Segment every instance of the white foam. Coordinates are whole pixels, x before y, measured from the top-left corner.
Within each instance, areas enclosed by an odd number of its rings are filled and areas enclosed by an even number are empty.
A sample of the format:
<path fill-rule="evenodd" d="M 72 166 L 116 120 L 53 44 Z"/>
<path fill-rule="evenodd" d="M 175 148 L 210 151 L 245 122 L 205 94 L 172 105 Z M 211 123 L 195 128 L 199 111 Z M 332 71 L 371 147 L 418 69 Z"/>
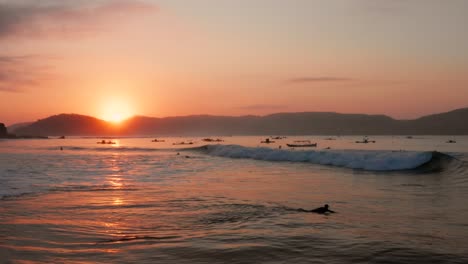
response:
<path fill-rule="evenodd" d="M 430 161 L 433 155 L 432 152 L 385 151 L 348 150 L 300 151 L 284 150 L 278 149 L 245 147 L 237 145 L 207 145 L 206 150 L 209 155 L 233 158 L 245 158 L 258 160 L 275 161 L 308 162 L 316 164 L 328 165 L 344 167 L 354 169 L 359 169 L 377 171 L 407 170 L 416 168 Z"/>

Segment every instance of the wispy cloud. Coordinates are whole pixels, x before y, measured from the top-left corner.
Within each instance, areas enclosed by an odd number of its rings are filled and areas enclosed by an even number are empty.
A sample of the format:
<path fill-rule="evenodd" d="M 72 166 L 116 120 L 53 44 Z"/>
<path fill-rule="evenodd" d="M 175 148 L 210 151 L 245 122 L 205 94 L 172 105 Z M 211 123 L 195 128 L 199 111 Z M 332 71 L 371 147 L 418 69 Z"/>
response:
<path fill-rule="evenodd" d="M 0 92 L 22 92 L 31 87 L 36 86 L 43 81 L 49 78 L 50 74 L 44 71 L 44 66 L 33 65 L 30 61 L 37 56 L 27 55 L 29 56 L 0 56 Z"/>
<path fill-rule="evenodd" d="M 286 109 L 287 107 L 288 106 L 284 105 L 266 104 L 253 104 L 255 105 L 250 105 L 238 107 L 239 109 L 246 110 L 271 110 Z"/>
<path fill-rule="evenodd" d="M 85 33 L 94 33 L 110 27 L 119 25 L 125 18 L 155 11 L 157 6 L 146 2 L 135 0 L 93 1 L 78 0 L 74 1 L 60 0 L 39 1 L 35 0 L 0 2 L 0 39 L 10 37 L 28 37 L 53 36 L 73 36 Z"/>
<path fill-rule="evenodd" d="M 286 83 L 295 84 L 307 83 L 324 82 L 341 82 L 352 81 L 355 79 L 340 77 L 327 77 L 329 76 L 322 77 L 324 76 L 318 77 L 314 77 L 304 76 L 306 77 L 302 77 L 292 78 L 285 81 Z"/>

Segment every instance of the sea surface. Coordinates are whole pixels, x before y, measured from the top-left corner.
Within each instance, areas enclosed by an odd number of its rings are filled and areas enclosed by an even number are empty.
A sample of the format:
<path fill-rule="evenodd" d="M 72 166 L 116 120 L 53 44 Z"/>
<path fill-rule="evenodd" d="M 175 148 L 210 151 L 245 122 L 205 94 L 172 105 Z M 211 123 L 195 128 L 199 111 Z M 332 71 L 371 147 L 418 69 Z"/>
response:
<path fill-rule="evenodd" d="M 261 144 L 268 136 L 245 137 L 222 137 L 220 142 L 206 142 L 197 137 L 174 137 L 158 138 L 166 142 L 152 142 L 153 138 L 105 138 L 116 144 L 97 144 L 103 138 L 85 137 L 39 140 L 0 140 L 0 263 L 393 263 L 468 263 L 468 136 L 370 136 L 369 140 L 376 143 L 355 143 L 363 137 L 343 136 L 297 136 L 271 140 L 275 143 Z M 328 203 L 335 213 L 326 215 L 304 212 L 298 209 L 312 209 Z M 304 144 L 307 139 L 318 147 L 290 148 L 286 144 Z M 182 142 L 194 144 L 173 145 Z"/>

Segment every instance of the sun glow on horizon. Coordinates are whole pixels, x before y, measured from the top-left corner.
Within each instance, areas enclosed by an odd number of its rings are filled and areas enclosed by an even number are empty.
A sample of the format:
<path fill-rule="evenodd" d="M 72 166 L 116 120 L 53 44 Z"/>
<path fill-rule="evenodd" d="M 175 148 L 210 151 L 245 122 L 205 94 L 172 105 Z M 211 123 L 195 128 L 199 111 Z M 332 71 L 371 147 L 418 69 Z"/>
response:
<path fill-rule="evenodd" d="M 119 123 L 132 116 L 130 115 L 126 115 L 122 113 L 117 113 L 117 112 L 105 116 L 104 119 L 104 120 L 115 123 Z"/>
<path fill-rule="evenodd" d="M 117 124 L 133 116 L 134 114 L 133 110 L 132 109 L 129 105 L 129 104 L 121 100 L 113 99 L 108 99 L 102 108 L 101 115 L 100 115 L 103 120 Z"/>

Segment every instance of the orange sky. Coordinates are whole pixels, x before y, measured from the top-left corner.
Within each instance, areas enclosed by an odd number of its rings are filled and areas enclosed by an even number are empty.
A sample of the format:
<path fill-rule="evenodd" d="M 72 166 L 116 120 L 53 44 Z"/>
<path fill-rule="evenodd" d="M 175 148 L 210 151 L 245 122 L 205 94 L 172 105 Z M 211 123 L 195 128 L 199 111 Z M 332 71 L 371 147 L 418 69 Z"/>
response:
<path fill-rule="evenodd" d="M 468 24 L 468 2 L 460 0 L 446 1 L 431 0 L 395 1 L 371 0 L 294 0 L 290 1 L 270 0 L 243 1 L 201 0 L 193 1 L 171 0 L 58 1 L 0 0 L 0 121 L 10 125 L 16 122 L 31 121 L 60 113 L 79 113 L 110 120 L 132 115 L 165 116 L 198 114 L 235 115 L 301 111 L 333 111 L 347 113 L 385 114 L 398 118 L 411 118 L 468 106 L 468 35 L 464 26 Z"/>

